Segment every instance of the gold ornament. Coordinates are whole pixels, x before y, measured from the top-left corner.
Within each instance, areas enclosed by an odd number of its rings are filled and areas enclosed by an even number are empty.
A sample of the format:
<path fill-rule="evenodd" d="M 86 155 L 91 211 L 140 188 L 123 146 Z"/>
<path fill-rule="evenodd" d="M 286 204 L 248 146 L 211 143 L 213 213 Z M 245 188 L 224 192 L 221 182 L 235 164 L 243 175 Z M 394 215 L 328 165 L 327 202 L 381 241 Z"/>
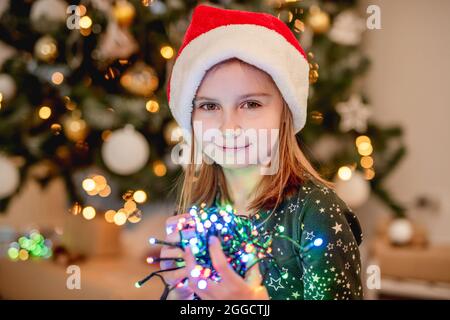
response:
<path fill-rule="evenodd" d="M 58 54 L 57 42 L 56 41 L 53 37 L 49 36 L 44 36 L 39 39 L 36 43 L 34 49 L 34 53 L 37 58 L 42 61 L 49 63 L 53 62 L 56 58 Z"/>
<path fill-rule="evenodd" d="M 317 63 L 311 64 L 310 62 L 309 67 L 310 67 L 309 72 L 309 83 L 312 84 L 316 83 L 319 77 L 319 75 L 318 71 L 319 67 Z"/>
<path fill-rule="evenodd" d="M 122 199 L 126 201 L 133 199 L 133 195 L 134 191 L 133 190 L 129 190 L 127 191 L 122 195 Z"/>
<path fill-rule="evenodd" d="M 328 14 L 320 9 L 318 6 L 312 5 L 314 6 L 311 6 L 309 11 L 309 15 L 307 19 L 307 24 L 312 28 L 315 33 L 324 33 L 328 31 L 330 27 L 330 18 Z"/>
<path fill-rule="evenodd" d="M 317 111 L 312 111 L 310 114 L 311 118 L 311 121 L 316 124 L 321 124 L 323 121 L 323 114 L 321 112 Z"/>
<path fill-rule="evenodd" d="M 115 6 L 113 8 L 113 14 L 115 18 L 119 25 L 126 27 L 130 26 L 135 16 L 135 9 L 133 5 L 129 2 L 125 0 L 122 0 L 117 2 Z"/>
<path fill-rule="evenodd" d="M 182 130 L 175 121 L 174 122 L 173 120 L 168 123 L 164 129 L 164 137 L 168 145 L 173 145 L 179 142 L 182 138 Z"/>
<path fill-rule="evenodd" d="M 144 96 L 151 96 L 158 86 L 159 82 L 157 75 L 153 68 L 147 65 L 143 62 L 137 62 L 136 64 L 126 71 L 120 80 L 121 85 L 128 91 L 133 94 Z"/>
<path fill-rule="evenodd" d="M 301 20 L 297 19 L 296 19 L 294 23 L 294 31 L 298 32 L 296 33 L 303 32 L 305 31 L 305 27 L 303 22 Z"/>
<path fill-rule="evenodd" d="M 77 202 L 75 202 L 70 210 L 70 212 L 74 215 L 79 215 L 77 214 L 81 213 L 82 209 L 83 209 L 81 205 Z"/>
<path fill-rule="evenodd" d="M 146 104 L 146 110 L 151 113 L 155 113 L 159 111 L 160 107 L 159 108 L 159 103 L 155 100 L 148 100 Z"/>

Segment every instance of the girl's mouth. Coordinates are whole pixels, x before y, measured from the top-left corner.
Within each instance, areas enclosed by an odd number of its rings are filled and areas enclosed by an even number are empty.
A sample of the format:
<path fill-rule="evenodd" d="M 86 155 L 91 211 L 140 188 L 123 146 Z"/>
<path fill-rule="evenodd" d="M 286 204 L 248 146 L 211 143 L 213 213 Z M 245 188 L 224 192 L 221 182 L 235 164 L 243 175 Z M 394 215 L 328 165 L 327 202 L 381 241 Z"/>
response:
<path fill-rule="evenodd" d="M 216 146 L 224 151 L 238 151 L 247 149 L 250 145 L 251 144 L 248 144 L 244 146 L 221 146 L 216 144 Z"/>

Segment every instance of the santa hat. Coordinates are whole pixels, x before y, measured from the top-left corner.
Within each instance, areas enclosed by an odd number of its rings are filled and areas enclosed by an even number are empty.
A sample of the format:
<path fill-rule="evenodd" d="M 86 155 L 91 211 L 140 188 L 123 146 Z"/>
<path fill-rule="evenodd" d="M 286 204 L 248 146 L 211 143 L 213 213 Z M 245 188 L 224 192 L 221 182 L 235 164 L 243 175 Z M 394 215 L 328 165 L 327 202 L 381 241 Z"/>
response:
<path fill-rule="evenodd" d="M 206 72 L 217 63 L 235 57 L 268 73 L 274 81 L 292 112 L 295 132 L 299 131 L 304 127 L 306 120 L 307 102 L 309 82 L 309 65 L 305 53 L 294 35 L 284 22 L 270 14 L 236 10 L 223 9 L 205 5 L 198 5 L 193 12 L 191 22 L 187 30 L 175 61 L 167 86 L 167 95 L 170 108 L 175 119 L 184 132 L 185 139 L 189 142 L 190 138 L 193 101 L 203 78 Z"/>

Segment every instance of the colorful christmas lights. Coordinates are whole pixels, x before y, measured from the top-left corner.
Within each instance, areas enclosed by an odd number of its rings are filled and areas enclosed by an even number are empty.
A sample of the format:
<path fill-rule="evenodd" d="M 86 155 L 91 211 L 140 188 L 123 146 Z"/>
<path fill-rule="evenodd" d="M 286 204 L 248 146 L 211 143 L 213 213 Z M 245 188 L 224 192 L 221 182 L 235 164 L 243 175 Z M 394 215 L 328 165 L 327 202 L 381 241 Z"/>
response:
<path fill-rule="evenodd" d="M 8 256 L 11 260 L 15 261 L 20 260 L 24 261 L 30 258 L 47 258 L 51 257 L 52 253 L 51 246 L 51 241 L 47 239 L 47 241 L 38 231 L 34 230 L 29 233 L 22 236 L 16 242 L 12 242 L 9 246 L 8 252 Z"/>
<path fill-rule="evenodd" d="M 180 218 L 176 226 L 176 230 L 180 235 L 180 242 L 169 242 L 152 238 L 148 239 L 151 245 L 161 244 L 173 247 L 178 247 L 183 250 L 189 246 L 196 260 L 197 264 L 190 274 L 193 278 L 199 278 L 197 285 L 199 289 L 206 289 L 208 279 L 219 283 L 221 279 L 220 275 L 214 268 L 209 253 L 209 240 L 211 236 L 217 237 L 221 242 L 223 251 L 230 265 L 240 276 L 244 278 L 248 270 L 261 261 L 271 263 L 282 277 L 286 276 L 277 263 L 272 254 L 271 246 L 274 238 L 278 238 L 290 241 L 297 246 L 301 255 L 313 247 L 323 245 L 323 239 L 317 238 L 307 246 L 302 248 L 299 244 L 284 234 L 284 227 L 280 226 L 271 232 L 260 233 L 249 217 L 237 214 L 231 205 L 208 207 L 203 203 L 200 207 L 194 206 L 189 209 L 189 218 Z M 170 291 L 183 285 L 187 279 L 184 279 L 170 288 L 159 273 L 178 269 L 184 266 L 184 258 L 169 258 L 149 257 L 146 262 L 151 263 L 166 260 L 171 260 L 177 263 L 175 268 L 165 269 L 154 272 L 136 283 L 136 287 L 140 287 L 153 276 L 159 276 L 165 284 L 165 291 L 160 299 L 165 299 Z M 174 232 L 173 228 L 166 230 L 168 234 Z M 262 285 L 267 275 L 263 274 Z"/>

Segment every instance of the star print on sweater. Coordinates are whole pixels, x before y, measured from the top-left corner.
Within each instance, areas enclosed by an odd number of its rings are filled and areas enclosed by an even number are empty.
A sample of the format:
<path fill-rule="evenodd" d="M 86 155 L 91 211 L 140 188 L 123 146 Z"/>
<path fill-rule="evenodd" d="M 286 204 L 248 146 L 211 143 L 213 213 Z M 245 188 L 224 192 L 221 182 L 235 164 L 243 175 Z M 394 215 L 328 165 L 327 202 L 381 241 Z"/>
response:
<path fill-rule="evenodd" d="M 361 266 L 359 248 L 362 238 L 361 229 L 357 217 L 346 204 L 334 191 L 312 178 L 301 185 L 297 194 L 284 200 L 281 206 L 273 212 L 269 211 L 261 214 L 255 222 L 264 221 L 259 227 L 263 230 L 272 230 L 276 227 L 283 226 L 285 235 L 291 237 L 302 249 L 288 241 L 283 239 L 274 239 L 272 246 L 275 259 L 280 267 L 278 268 L 263 263 L 260 265 L 261 273 L 268 271 L 268 275 L 264 283 L 271 299 L 323 300 L 362 299 L 363 295 L 361 276 Z"/>

